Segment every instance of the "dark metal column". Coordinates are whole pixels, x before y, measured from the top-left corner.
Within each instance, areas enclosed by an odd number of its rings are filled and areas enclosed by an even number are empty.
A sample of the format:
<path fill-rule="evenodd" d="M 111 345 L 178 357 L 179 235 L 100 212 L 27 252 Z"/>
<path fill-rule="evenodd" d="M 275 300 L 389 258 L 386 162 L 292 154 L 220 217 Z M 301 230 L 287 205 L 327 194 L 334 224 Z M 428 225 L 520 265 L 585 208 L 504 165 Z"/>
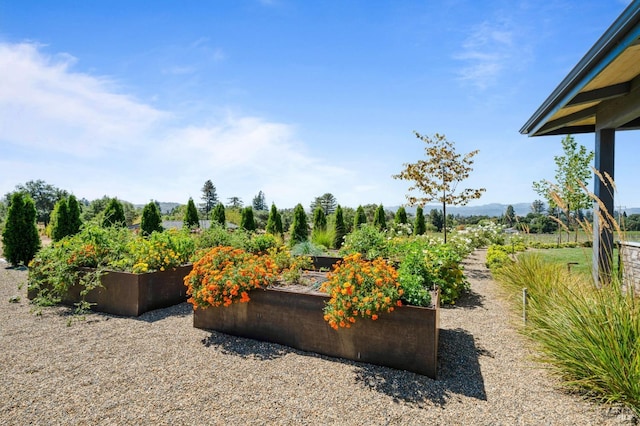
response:
<path fill-rule="evenodd" d="M 594 203 L 593 250 L 593 277 L 596 285 L 609 283 L 612 275 L 613 251 L 614 246 L 613 241 L 614 190 L 607 177 L 614 180 L 615 129 L 596 129 L 594 166 L 601 176 L 596 173 L 594 177 L 594 194 L 602 203 Z"/>

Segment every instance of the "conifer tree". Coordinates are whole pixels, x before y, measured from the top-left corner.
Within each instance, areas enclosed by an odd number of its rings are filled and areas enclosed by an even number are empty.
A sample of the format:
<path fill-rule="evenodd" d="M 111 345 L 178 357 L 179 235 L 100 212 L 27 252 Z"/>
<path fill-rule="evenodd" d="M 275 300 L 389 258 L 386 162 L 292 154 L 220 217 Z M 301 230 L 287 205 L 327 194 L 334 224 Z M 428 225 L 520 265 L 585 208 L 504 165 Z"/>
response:
<path fill-rule="evenodd" d="M 212 216 L 212 220 L 214 222 L 212 223 L 221 225 L 224 229 L 226 226 L 226 217 L 225 208 L 223 204 L 221 203 L 217 203 L 213 210 Z"/>
<path fill-rule="evenodd" d="M 407 224 L 408 220 L 405 208 L 401 205 L 396 212 L 395 216 L 394 217 L 394 223 L 397 224 Z"/>
<path fill-rule="evenodd" d="M 291 224 L 290 231 L 290 243 L 292 246 L 298 243 L 303 242 L 308 240 L 309 233 L 307 216 L 302 205 L 298 203 L 294 209 L 293 220 Z"/>
<path fill-rule="evenodd" d="M 189 198 L 186 211 L 185 210 L 185 215 L 183 223 L 183 226 L 187 228 L 195 228 L 199 227 L 199 221 L 198 212 L 192 198 Z"/>
<path fill-rule="evenodd" d="M 70 195 L 67 199 L 67 208 L 69 215 L 69 235 L 74 235 L 78 233 L 82 225 L 80 205 L 74 195 Z"/>
<path fill-rule="evenodd" d="M 346 229 L 343 216 L 343 211 L 340 205 L 338 205 L 335 211 L 335 231 L 334 246 L 337 250 L 341 247 L 344 241 L 344 237 L 346 234 Z"/>
<path fill-rule="evenodd" d="M 123 206 L 121 202 L 116 198 L 111 198 L 105 209 L 104 214 L 102 225 L 104 227 L 116 226 L 119 227 L 126 227 L 126 220 Z"/>
<path fill-rule="evenodd" d="M 273 203 L 272 204 L 267 222 L 266 228 L 266 232 L 275 235 L 283 235 L 283 227 L 282 220 L 281 216 L 276 207 Z"/>
<path fill-rule="evenodd" d="M 313 221 L 313 229 L 316 230 L 322 230 L 322 231 L 326 230 L 327 226 L 327 221 L 325 213 L 323 208 L 319 206 L 314 210 Z"/>
<path fill-rule="evenodd" d="M 4 256 L 12 265 L 17 266 L 21 264 L 27 265 L 35 255 L 40 248 L 41 243 L 36 224 L 36 210 L 34 202 L 29 195 L 17 192 L 12 195 L 11 202 L 7 214 L 7 218 L 2 235 Z"/>
<path fill-rule="evenodd" d="M 245 230 L 250 231 L 255 231 L 256 227 L 253 211 L 252 207 L 249 206 L 244 208 L 241 212 L 241 220 L 240 227 Z"/>
<path fill-rule="evenodd" d="M 156 203 L 152 201 L 143 208 L 141 223 L 141 231 L 143 235 L 150 235 L 154 232 L 163 232 L 162 219 Z"/>
<path fill-rule="evenodd" d="M 379 230 L 386 230 L 387 227 L 385 213 L 384 208 L 382 204 L 380 204 L 376 209 L 374 216 L 373 225 Z"/>
<path fill-rule="evenodd" d="M 354 230 L 357 229 L 362 225 L 367 223 L 366 213 L 365 213 L 364 209 L 360 204 L 356 210 L 356 211 L 354 219 Z"/>
<path fill-rule="evenodd" d="M 69 234 L 70 236 L 70 215 L 69 215 L 67 199 L 61 198 L 55 205 L 52 213 L 50 222 L 51 228 L 51 237 L 52 241 L 59 241 Z"/>
<path fill-rule="evenodd" d="M 418 206 L 416 210 L 416 216 L 414 228 L 414 234 L 417 235 L 423 235 L 426 231 L 426 225 L 422 207 Z"/>

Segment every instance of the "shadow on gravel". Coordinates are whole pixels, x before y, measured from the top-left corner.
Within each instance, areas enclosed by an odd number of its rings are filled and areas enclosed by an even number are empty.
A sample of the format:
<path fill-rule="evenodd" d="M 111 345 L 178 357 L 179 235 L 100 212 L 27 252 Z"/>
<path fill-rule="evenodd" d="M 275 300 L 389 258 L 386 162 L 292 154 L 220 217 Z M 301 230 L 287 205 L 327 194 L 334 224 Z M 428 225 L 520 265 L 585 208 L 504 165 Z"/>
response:
<path fill-rule="evenodd" d="M 447 305 L 441 306 L 441 309 L 453 309 L 460 308 L 469 309 L 484 308 L 484 303 L 485 297 L 475 292 L 472 289 L 468 291 L 463 293 L 456 302 L 455 305 Z"/>
<path fill-rule="evenodd" d="M 233 336 L 217 332 L 213 332 L 201 341 L 205 347 L 214 347 L 224 354 L 235 355 L 244 358 L 248 358 L 262 360 L 270 360 L 279 358 L 291 352 L 301 354 L 305 354 L 288 347 L 272 343 L 263 342 L 247 338 Z"/>
<path fill-rule="evenodd" d="M 457 395 L 483 400 L 487 398 L 479 363 L 479 355 L 492 356 L 485 351 L 477 348 L 472 335 L 461 329 L 453 330 L 440 329 L 440 333 L 438 373 L 438 381 L 414 373 L 366 364 L 356 364 L 356 381 L 375 391 L 383 393 L 391 397 L 396 401 L 402 401 L 421 405 L 428 400 L 439 406 L 445 406 L 448 400 Z"/>
<path fill-rule="evenodd" d="M 184 302 L 177 305 L 172 306 L 165 308 L 158 309 L 146 312 L 141 315 L 137 317 L 129 317 L 135 320 L 143 321 L 149 323 L 151 323 L 169 318 L 170 317 L 184 317 L 191 316 L 193 312 L 193 307 L 188 303 Z"/>

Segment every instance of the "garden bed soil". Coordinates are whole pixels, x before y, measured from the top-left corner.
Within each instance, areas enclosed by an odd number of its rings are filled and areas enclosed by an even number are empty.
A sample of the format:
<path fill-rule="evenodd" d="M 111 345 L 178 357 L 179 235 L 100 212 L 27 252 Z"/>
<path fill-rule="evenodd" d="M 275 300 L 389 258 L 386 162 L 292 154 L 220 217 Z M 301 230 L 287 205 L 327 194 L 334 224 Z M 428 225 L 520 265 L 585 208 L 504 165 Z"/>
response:
<path fill-rule="evenodd" d="M 182 279 L 192 270 L 192 265 L 184 265 L 173 269 L 139 274 L 117 271 L 108 271 L 101 278 L 101 286 L 89 291 L 84 299 L 92 305 L 90 310 L 123 316 L 138 316 L 146 312 L 179 304 L 187 301 L 186 288 Z M 83 288 L 79 285 L 74 283 L 60 301 L 66 305 L 72 306 L 82 300 L 80 293 Z M 28 299 L 33 299 L 38 296 L 34 291 L 29 290 Z"/>

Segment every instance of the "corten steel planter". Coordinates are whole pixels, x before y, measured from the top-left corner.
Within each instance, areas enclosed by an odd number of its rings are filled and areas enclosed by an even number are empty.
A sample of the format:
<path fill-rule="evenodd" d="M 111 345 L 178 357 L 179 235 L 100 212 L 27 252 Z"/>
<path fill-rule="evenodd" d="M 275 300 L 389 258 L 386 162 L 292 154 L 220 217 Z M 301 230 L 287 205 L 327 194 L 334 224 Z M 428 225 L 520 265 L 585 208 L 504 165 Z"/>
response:
<path fill-rule="evenodd" d="M 311 256 L 313 268 L 316 270 L 332 270 L 334 265 L 339 261 L 343 259 L 342 257 L 328 256 Z"/>
<path fill-rule="evenodd" d="M 85 298 L 87 302 L 92 303 L 91 310 L 123 316 L 138 316 L 146 312 L 179 304 L 187 300 L 186 289 L 183 279 L 192 270 L 192 265 L 184 265 L 174 269 L 138 274 L 116 271 L 107 271 L 101 278 L 102 287 L 98 287 L 90 291 Z M 81 285 L 76 284 L 72 286 L 62 298 L 62 304 L 73 305 L 81 300 L 80 293 L 82 289 Z M 32 300 L 36 295 L 33 291 L 29 291 L 28 296 Z"/>
<path fill-rule="evenodd" d="M 274 288 L 249 292 L 251 300 L 247 303 L 235 303 L 228 307 L 199 309 L 194 310 L 194 327 L 213 330 L 237 336 L 275 343 L 306 351 L 415 372 L 435 379 L 437 375 L 437 364 L 439 315 L 438 296 L 434 298 L 434 308 L 428 308 L 408 306 L 397 307 L 393 312 L 380 314 L 378 320 L 358 318 L 351 328 L 332 329 L 323 318 L 323 308 L 330 297 L 321 293 L 301 293 Z"/>

